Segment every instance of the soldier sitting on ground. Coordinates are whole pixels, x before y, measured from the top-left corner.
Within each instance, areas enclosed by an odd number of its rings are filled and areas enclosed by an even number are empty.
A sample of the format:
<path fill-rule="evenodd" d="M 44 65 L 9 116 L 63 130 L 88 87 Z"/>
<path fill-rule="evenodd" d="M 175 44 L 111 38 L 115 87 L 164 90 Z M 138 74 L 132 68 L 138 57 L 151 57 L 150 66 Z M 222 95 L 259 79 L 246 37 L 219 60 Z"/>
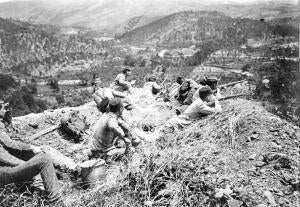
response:
<path fill-rule="evenodd" d="M 128 67 L 124 67 L 122 71 L 122 73 L 118 74 L 111 86 L 112 89 L 122 92 L 128 91 L 131 95 L 133 93 L 132 86 L 134 83 L 135 85 L 135 80 L 131 81 L 132 82 L 127 81 L 127 79 L 131 74 L 131 69 Z"/>
<path fill-rule="evenodd" d="M 91 149 L 89 153 L 89 159 L 95 158 L 99 158 L 104 159 L 106 163 L 110 164 L 114 162 L 114 158 L 118 157 L 120 155 L 128 155 L 129 157 L 132 152 L 132 144 L 138 145 L 140 142 L 139 138 L 132 137 L 131 130 L 129 126 L 122 118 L 122 113 L 124 108 L 122 103 L 119 98 L 114 98 L 109 101 L 109 110 L 101 116 L 101 117 L 98 121 L 95 126 L 94 133 L 91 142 Z M 122 139 L 125 143 L 125 148 L 116 149 L 115 144 L 117 138 Z"/>
<path fill-rule="evenodd" d="M 41 148 L 12 140 L 6 133 L 2 132 L 0 134 L 0 187 L 4 186 L 11 183 L 22 184 L 31 181 L 35 176 L 40 175 L 43 181 L 44 188 L 48 196 L 48 202 L 57 204 L 59 206 L 63 206 L 62 196 L 61 196 L 55 171 L 52 160 L 47 154 L 42 152 Z"/>
<path fill-rule="evenodd" d="M 133 106 L 133 105 L 130 100 L 129 97 L 127 97 L 125 93 L 115 90 L 111 88 L 100 88 L 100 84 L 99 82 L 95 82 L 96 92 L 93 94 L 93 98 L 96 104 L 98 109 L 103 113 L 106 112 L 109 101 L 114 98 L 121 98 L 123 103 L 124 103 L 126 109 L 128 110 L 132 110 Z"/>

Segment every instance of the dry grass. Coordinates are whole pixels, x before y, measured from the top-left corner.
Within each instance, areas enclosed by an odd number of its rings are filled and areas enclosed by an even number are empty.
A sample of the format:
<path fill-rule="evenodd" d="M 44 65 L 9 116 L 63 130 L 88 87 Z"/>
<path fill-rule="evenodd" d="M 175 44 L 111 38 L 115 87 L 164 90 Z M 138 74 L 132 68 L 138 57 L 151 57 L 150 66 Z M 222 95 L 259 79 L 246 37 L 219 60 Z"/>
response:
<path fill-rule="evenodd" d="M 233 191 L 231 197 L 243 202 L 243 206 L 254 206 L 260 204 L 267 204 L 268 200 L 263 195 L 264 190 L 283 192 L 288 188 L 278 181 L 283 172 L 292 177 L 297 173 L 297 148 L 299 144 L 296 137 L 299 136 L 299 129 L 288 123 L 268 113 L 257 103 L 241 99 L 226 101 L 222 103 L 224 109 L 222 113 L 213 115 L 197 122 L 184 130 L 164 136 L 154 145 L 149 143 L 139 147 L 132 160 L 128 165 L 123 164 L 118 168 L 108 169 L 107 183 L 101 183 L 95 188 L 86 190 L 72 187 L 73 183 L 67 177 L 61 181 L 62 190 L 66 197 L 67 205 L 72 207 L 87 206 L 91 207 L 102 206 L 213 206 L 227 206 L 227 198 L 218 199 L 215 195 L 228 184 Z M 148 126 L 158 127 L 174 114 L 167 105 L 155 105 L 150 103 L 150 108 L 148 103 L 141 104 L 144 113 L 134 111 L 126 114 L 131 123 Z M 66 140 L 56 137 L 53 134 L 45 137 L 37 143 L 46 142 L 56 148 L 60 147 L 63 153 L 79 161 L 85 158 L 82 153 L 87 144 L 76 145 Z M 4 190 L 6 203 L 15 201 L 14 205 L 0 205 L 4 206 L 38 206 L 41 201 L 38 195 L 23 197 L 17 192 L 9 194 L 11 188 Z M 285 154 L 290 161 L 291 168 L 287 169 L 283 167 L 274 171 L 275 161 L 267 163 L 262 167 L 256 167 L 256 162 L 261 161 L 261 157 L 267 157 L 269 152 Z M 281 206 L 296 206 L 298 194 L 289 194 L 281 196 L 273 193 L 277 203 L 281 198 L 289 201 Z M 89 105 L 79 108 L 91 121 L 91 127 L 100 114 L 95 113 L 95 108 Z M 21 133 L 28 128 L 24 117 L 18 120 L 23 124 L 18 128 Z M 276 136 L 270 132 L 271 128 L 280 129 L 280 136 Z M 258 138 L 249 142 L 249 138 L 254 134 L 258 134 Z M 57 110 L 50 116 L 59 119 Z M 281 148 L 274 146 L 274 140 L 285 148 Z M 255 160 L 249 160 L 250 154 L 256 154 Z M 137 97 L 136 104 L 141 100 Z"/>

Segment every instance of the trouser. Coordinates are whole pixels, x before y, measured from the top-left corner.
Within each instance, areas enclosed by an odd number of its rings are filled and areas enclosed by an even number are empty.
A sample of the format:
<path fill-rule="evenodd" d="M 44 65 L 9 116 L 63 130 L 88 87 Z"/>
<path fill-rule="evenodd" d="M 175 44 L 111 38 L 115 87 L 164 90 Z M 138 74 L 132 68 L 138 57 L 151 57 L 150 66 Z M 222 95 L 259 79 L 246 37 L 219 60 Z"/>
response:
<path fill-rule="evenodd" d="M 94 150 L 91 150 L 89 155 L 89 159 L 104 159 L 107 164 L 111 164 L 113 161 L 117 161 L 122 159 L 122 158 L 126 156 L 127 157 L 130 159 L 132 155 L 132 152 L 130 147 L 126 147 L 128 148 L 114 148 L 106 152 Z"/>
<path fill-rule="evenodd" d="M 41 174 L 46 193 L 48 194 L 48 198 L 49 202 L 53 202 L 60 199 L 61 195 L 58 191 L 58 183 L 53 164 L 49 156 L 44 153 L 40 153 L 28 161 L 23 164 L 19 165 L 15 167 L 0 167 L 0 188 L 8 184 L 14 183 L 19 184 L 27 182 L 33 179 L 36 175 Z"/>

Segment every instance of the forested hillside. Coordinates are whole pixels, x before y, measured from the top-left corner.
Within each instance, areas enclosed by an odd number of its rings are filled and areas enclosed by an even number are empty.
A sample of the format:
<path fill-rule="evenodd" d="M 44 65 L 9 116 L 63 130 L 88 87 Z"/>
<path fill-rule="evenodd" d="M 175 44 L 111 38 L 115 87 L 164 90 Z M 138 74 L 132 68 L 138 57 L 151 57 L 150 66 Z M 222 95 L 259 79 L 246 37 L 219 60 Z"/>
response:
<path fill-rule="evenodd" d="M 103 49 L 104 45 L 100 44 L 95 40 L 84 36 L 85 35 L 58 35 L 52 31 L 44 30 L 45 26 L 36 26 L 28 23 L 13 21 L 15 20 L 4 19 L 0 18 L 0 67 L 2 71 L 15 72 L 29 75 L 36 70 L 39 72 L 35 75 L 41 75 L 46 70 L 50 70 L 50 67 L 56 65 L 63 65 L 78 60 L 85 60 L 93 57 Z M 44 69 L 39 70 L 40 66 Z M 55 30 L 55 28 L 51 30 Z"/>
<path fill-rule="evenodd" d="M 297 28 L 295 28 L 291 25 L 287 25 L 284 27 L 280 27 L 280 22 L 271 24 L 263 20 L 244 19 L 240 18 L 234 18 L 227 16 L 223 13 L 217 12 L 200 11 L 196 12 L 192 11 L 186 11 L 173 14 L 160 19 L 151 23 L 128 32 L 118 37 L 118 38 L 127 43 L 143 44 L 142 43 L 156 44 L 170 47 L 174 46 L 187 47 L 207 40 L 214 39 L 216 40 L 221 39 L 226 42 L 237 44 L 244 44 L 248 38 L 260 39 L 264 39 L 278 36 L 282 34 L 282 32 L 288 29 L 289 35 L 297 36 Z"/>

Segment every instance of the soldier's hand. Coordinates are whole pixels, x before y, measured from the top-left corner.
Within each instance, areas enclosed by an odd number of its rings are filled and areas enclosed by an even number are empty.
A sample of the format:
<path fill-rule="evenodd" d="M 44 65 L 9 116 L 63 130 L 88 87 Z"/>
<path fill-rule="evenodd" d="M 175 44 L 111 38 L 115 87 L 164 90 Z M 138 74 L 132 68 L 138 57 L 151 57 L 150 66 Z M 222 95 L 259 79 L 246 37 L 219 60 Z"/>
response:
<path fill-rule="evenodd" d="M 41 147 L 36 146 L 32 145 L 31 144 L 30 148 L 33 152 L 35 154 L 41 153 L 42 151 Z"/>

